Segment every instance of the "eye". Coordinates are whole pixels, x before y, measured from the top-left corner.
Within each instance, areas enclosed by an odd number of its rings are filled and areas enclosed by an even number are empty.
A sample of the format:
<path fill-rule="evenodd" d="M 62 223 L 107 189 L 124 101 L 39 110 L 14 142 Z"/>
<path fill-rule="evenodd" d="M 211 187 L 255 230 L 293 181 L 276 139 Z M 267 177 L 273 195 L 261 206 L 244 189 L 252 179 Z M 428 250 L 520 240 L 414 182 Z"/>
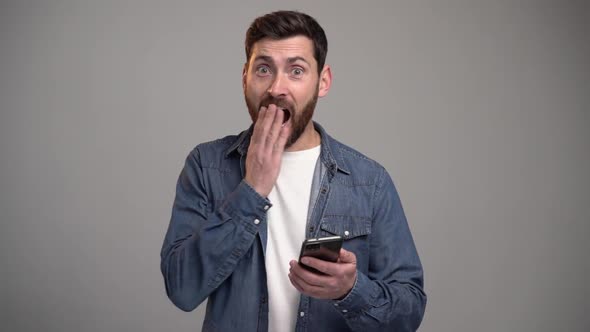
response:
<path fill-rule="evenodd" d="M 256 68 L 256 74 L 260 75 L 261 76 L 265 76 L 270 74 L 270 69 L 269 67 L 265 65 L 261 65 Z"/>
<path fill-rule="evenodd" d="M 291 73 L 295 76 L 299 76 L 303 75 L 304 71 L 303 69 L 299 67 L 296 67 L 292 69 Z"/>

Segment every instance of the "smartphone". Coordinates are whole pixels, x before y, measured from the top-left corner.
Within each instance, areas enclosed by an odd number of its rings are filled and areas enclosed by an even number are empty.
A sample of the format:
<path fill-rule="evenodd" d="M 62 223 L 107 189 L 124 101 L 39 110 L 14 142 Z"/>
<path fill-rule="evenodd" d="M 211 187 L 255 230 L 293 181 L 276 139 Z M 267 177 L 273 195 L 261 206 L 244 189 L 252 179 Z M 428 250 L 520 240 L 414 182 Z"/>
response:
<path fill-rule="evenodd" d="M 315 273 L 323 274 L 319 271 L 300 262 L 302 257 L 308 256 L 331 262 L 336 262 L 338 259 L 340 250 L 344 239 L 340 236 L 332 236 L 328 237 L 307 239 L 303 241 L 300 253 L 299 261 L 301 266 Z"/>

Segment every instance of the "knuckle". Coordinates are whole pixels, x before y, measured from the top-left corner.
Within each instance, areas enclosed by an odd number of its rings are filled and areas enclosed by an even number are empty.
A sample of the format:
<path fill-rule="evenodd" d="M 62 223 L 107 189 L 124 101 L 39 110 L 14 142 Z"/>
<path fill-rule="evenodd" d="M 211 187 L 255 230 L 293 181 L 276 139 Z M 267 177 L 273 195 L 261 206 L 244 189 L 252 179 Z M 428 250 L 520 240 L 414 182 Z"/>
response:
<path fill-rule="evenodd" d="M 338 283 L 336 279 L 332 279 L 328 284 L 328 286 L 332 289 L 336 289 L 338 287 Z"/>

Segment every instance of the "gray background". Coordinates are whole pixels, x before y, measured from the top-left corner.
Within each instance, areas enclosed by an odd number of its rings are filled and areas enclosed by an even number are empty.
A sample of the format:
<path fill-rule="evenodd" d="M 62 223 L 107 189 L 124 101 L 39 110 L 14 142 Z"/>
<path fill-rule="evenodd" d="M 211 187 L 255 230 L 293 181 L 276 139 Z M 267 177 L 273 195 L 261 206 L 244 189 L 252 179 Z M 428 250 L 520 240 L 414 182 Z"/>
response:
<path fill-rule="evenodd" d="M 170 216 L 175 184 L 186 155 L 195 144 L 241 130 L 249 124 L 240 84 L 245 29 L 256 16 L 277 9 L 297 9 L 309 12 L 325 27 L 330 45 L 328 61 L 333 67 L 334 83 L 329 95 L 318 103 L 316 117 L 334 136 L 381 162 L 395 178 L 424 266 L 429 303 L 421 331 L 590 331 L 590 289 L 589 285 L 590 185 L 590 5 L 583 1 L 463 1 L 297 2 L 101 1 L 2 1 L 0 7 L 0 152 L 1 158 L 0 331 L 200 331 L 204 306 L 191 313 L 182 313 L 167 300 L 159 268 L 159 251 Z"/>

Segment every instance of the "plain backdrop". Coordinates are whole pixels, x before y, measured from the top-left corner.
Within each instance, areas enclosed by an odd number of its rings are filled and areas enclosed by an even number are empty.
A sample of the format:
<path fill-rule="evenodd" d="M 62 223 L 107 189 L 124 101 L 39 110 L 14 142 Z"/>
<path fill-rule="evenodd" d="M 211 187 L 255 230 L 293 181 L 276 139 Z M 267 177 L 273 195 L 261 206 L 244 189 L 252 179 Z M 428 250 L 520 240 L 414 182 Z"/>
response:
<path fill-rule="evenodd" d="M 590 6 L 587 1 L 254 1 L 14 1 L 0 1 L 0 223 L 0 331 L 200 331 L 204 309 L 187 314 L 174 307 L 166 297 L 159 265 L 159 253 L 170 215 L 176 181 L 187 154 L 196 144 L 240 131 L 250 125 L 241 90 L 241 71 L 245 58 L 243 43 L 245 32 L 253 18 L 279 8 L 307 11 L 323 25 L 329 40 L 328 60 L 335 76 L 330 94 L 319 101 L 315 118 L 335 137 L 382 163 L 395 180 L 424 266 L 428 305 L 421 331 L 590 331 L 589 245 L 590 219 Z"/>

